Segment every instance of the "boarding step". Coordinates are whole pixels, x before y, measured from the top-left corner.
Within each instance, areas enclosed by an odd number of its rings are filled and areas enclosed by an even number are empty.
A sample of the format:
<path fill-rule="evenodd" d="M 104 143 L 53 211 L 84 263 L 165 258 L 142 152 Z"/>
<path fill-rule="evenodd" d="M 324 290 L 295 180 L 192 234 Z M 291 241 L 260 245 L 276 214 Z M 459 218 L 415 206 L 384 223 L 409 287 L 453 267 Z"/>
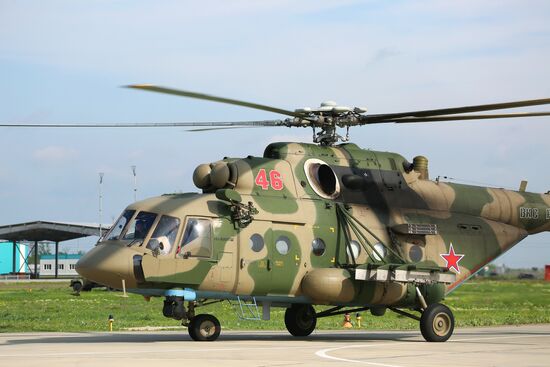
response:
<path fill-rule="evenodd" d="M 262 319 L 258 306 L 258 304 L 255 297 L 249 297 L 248 299 L 244 299 L 239 296 L 238 295 L 236 300 L 227 300 L 230 304 L 235 312 L 238 318 L 242 320 L 257 321 Z"/>

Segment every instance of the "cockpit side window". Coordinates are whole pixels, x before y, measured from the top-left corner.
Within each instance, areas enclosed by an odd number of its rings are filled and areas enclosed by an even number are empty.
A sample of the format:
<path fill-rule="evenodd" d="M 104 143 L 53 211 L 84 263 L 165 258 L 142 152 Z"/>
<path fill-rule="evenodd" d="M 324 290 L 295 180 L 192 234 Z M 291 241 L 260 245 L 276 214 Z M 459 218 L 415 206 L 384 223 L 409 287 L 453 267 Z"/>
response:
<path fill-rule="evenodd" d="M 118 240 L 125 227 L 134 214 L 136 210 L 127 210 L 122 213 L 122 214 L 104 238 L 108 240 Z"/>
<path fill-rule="evenodd" d="M 180 221 L 178 218 L 167 216 L 162 216 L 159 221 L 149 241 L 148 240 L 147 248 L 152 250 L 154 252 L 165 255 L 169 253 L 175 243 L 176 238 L 180 225 Z"/>
<path fill-rule="evenodd" d="M 137 216 L 131 221 L 125 234 L 123 238 L 125 240 L 144 240 L 151 228 L 158 214 L 147 212 L 139 212 Z"/>
<path fill-rule="evenodd" d="M 177 252 L 177 257 L 211 257 L 212 255 L 211 221 L 209 219 L 201 218 L 189 218 L 186 226 L 181 244 Z"/>

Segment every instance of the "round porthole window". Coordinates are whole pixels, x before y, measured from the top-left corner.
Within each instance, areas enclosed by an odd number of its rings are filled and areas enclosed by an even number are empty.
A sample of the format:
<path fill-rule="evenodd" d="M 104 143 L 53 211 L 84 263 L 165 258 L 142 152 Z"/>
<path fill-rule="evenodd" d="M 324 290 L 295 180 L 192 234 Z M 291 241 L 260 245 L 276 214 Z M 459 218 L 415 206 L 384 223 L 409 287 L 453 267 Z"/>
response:
<path fill-rule="evenodd" d="M 289 252 L 290 246 L 290 241 L 288 237 L 284 236 L 280 236 L 277 240 L 275 244 L 276 249 L 281 255 L 285 255 Z"/>
<path fill-rule="evenodd" d="M 256 233 L 250 237 L 249 242 L 250 249 L 251 249 L 255 252 L 260 252 L 264 247 L 264 241 L 262 236 Z"/>
<path fill-rule="evenodd" d="M 312 241 L 312 250 L 313 254 L 317 256 L 321 256 L 325 253 L 326 247 L 326 246 L 323 240 L 319 238 L 317 238 Z"/>
<path fill-rule="evenodd" d="M 353 254 L 353 259 L 355 259 L 356 261 L 360 254 L 360 245 L 357 241 L 353 240 L 352 239 L 346 249 L 346 252 L 349 258 L 351 259 Z"/>
<path fill-rule="evenodd" d="M 306 161 L 304 165 L 304 170 L 308 181 L 315 193 L 324 198 L 329 199 L 336 199 L 340 194 L 340 185 L 335 172 L 328 164 L 321 160 L 313 158 Z"/>
<path fill-rule="evenodd" d="M 387 252 L 386 248 L 380 243 L 376 243 L 373 248 L 377 251 L 375 252 L 374 250 L 372 255 L 375 260 L 380 261 L 386 256 Z"/>
<path fill-rule="evenodd" d="M 412 262 L 417 262 L 421 261 L 423 256 L 423 252 L 421 247 L 416 245 L 414 245 L 410 247 L 409 252 L 409 257 Z"/>

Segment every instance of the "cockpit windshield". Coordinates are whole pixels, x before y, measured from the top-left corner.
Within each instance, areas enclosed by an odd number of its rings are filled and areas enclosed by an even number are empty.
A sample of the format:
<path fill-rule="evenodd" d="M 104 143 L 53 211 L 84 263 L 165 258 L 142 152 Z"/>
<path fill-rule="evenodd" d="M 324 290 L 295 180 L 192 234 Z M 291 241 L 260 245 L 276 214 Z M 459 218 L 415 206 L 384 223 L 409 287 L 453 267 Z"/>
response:
<path fill-rule="evenodd" d="M 122 214 L 104 238 L 108 240 L 118 240 L 125 227 L 134 214 L 136 210 L 127 210 L 122 213 Z"/>
<path fill-rule="evenodd" d="M 130 223 L 123 238 L 125 240 L 144 240 L 151 228 L 158 214 L 147 212 L 139 212 L 138 214 Z"/>

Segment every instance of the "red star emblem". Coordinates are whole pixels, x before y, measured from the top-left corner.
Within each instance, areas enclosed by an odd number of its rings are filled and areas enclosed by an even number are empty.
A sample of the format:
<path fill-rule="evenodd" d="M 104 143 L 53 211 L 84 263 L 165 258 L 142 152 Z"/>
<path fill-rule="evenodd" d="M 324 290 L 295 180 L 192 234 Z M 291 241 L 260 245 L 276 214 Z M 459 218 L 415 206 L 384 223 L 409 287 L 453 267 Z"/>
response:
<path fill-rule="evenodd" d="M 447 269 L 451 269 L 451 268 L 455 269 L 457 273 L 460 273 L 460 269 L 458 264 L 460 260 L 464 257 L 464 254 L 455 254 L 452 242 L 450 245 L 449 252 L 448 254 L 440 254 L 440 255 L 447 263 L 446 265 Z"/>

